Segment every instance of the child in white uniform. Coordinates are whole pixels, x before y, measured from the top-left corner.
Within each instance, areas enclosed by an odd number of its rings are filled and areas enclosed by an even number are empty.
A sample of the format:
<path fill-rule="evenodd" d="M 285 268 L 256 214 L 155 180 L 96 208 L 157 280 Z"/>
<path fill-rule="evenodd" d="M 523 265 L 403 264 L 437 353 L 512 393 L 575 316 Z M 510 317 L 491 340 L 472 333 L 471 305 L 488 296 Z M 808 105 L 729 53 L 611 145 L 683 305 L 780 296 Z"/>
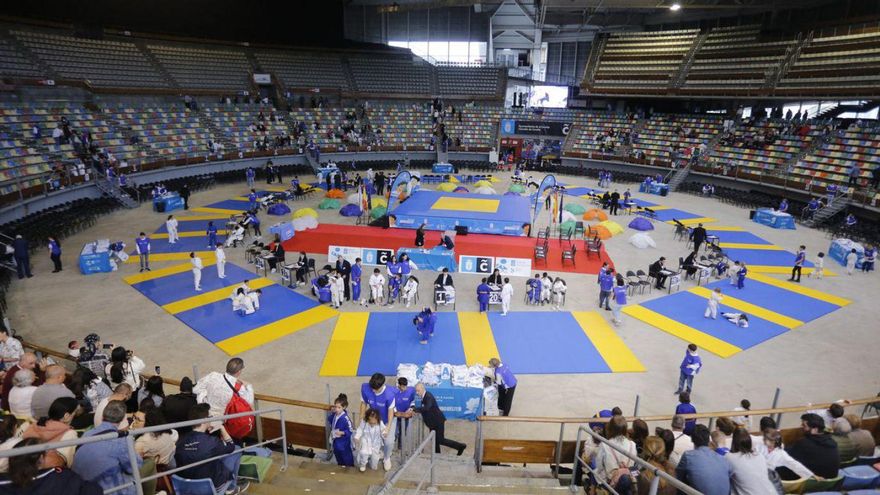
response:
<path fill-rule="evenodd" d="M 200 285 L 201 277 L 201 273 L 203 266 L 202 260 L 191 251 L 190 255 L 194 280 L 195 291 L 201 291 L 202 289 Z"/>
<path fill-rule="evenodd" d="M 709 297 L 707 307 L 704 314 L 704 317 L 707 318 L 717 319 L 718 306 L 721 301 L 723 297 L 720 288 L 715 288 Z"/>
<path fill-rule="evenodd" d="M 222 245 L 222 243 L 217 243 L 215 251 L 216 263 L 218 278 L 222 279 L 226 278 L 225 273 L 226 255 Z"/>
<path fill-rule="evenodd" d="M 554 299 L 555 309 L 560 311 L 562 302 L 563 302 L 567 287 L 563 279 L 557 277 L 552 286 L 552 291 Z"/>
<path fill-rule="evenodd" d="M 852 275 L 855 269 L 858 258 L 856 249 L 852 249 L 850 253 L 846 257 L 846 267 L 848 275 Z"/>
<path fill-rule="evenodd" d="M 721 314 L 730 322 L 742 328 L 748 328 L 749 326 L 748 316 L 744 314 L 740 313 L 734 313 L 726 312 Z"/>
<path fill-rule="evenodd" d="M 365 472 L 368 461 L 372 470 L 377 470 L 379 462 L 383 457 L 383 449 L 384 441 L 382 433 L 384 429 L 384 425 L 380 420 L 378 411 L 372 408 L 367 410 L 364 416 L 364 420 L 358 427 L 354 439 L 357 455 L 357 464 L 361 472 Z"/>
<path fill-rule="evenodd" d="M 341 307 L 344 295 L 344 280 L 338 272 L 334 272 L 330 278 L 331 303 L 333 307 L 337 308 Z"/>
<path fill-rule="evenodd" d="M 371 296 L 375 304 L 380 305 L 384 302 L 384 288 L 386 281 L 385 277 L 381 273 L 381 271 L 377 268 L 370 277 L 369 283 L 371 291 Z"/>
<path fill-rule="evenodd" d="M 486 376 L 483 380 L 483 384 L 484 414 L 487 416 L 500 416 L 500 411 L 498 407 L 498 397 L 499 397 L 497 385 L 494 384 L 491 377 Z"/>
<path fill-rule="evenodd" d="M 823 279 L 824 263 L 824 259 L 825 255 L 824 252 L 819 252 L 815 261 L 813 271 L 808 274 L 808 278 L 812 278 L 814 276 L 818 279 Z"/>
<path fill-rule="evenodd" d="M 406 303 L 406 307 L 410 307 L 410 306 L 416 295 L 418 291 L 419 281 L 415 276 L 409 276 L 403 289 L 403 296 Z"/>
<path fill-rule="evenodd" d="M 553 290 L 554 281 L 547 273 L 543 273 L 541 281 L 542 288 L 541 293 L 541 304 L 550 303 Z"/>
<path fill-rule="evenodd" d="M 510 304 L 514 291 L 512 284 L 510 284 L 509 278 L 505 278 L 504 283 L 501 290 L 501 294 L 502 316 L 506 316 L 510 308 Z"/>
<path fill-rule="evenodd" d="M 178 230 L 178 221 L 172 216 L 174 215 L 169 215 L 166 221 L 166 228 L 168 235 L 169 243 L 172 244 L 176 243 L 179 239 Z"/>

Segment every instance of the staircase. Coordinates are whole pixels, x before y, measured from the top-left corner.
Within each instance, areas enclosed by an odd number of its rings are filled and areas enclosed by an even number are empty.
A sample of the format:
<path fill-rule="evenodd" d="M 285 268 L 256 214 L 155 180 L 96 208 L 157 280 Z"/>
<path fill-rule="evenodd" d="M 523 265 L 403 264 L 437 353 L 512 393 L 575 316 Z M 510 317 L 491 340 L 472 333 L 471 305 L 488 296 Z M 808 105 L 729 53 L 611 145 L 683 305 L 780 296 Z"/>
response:
<path fill-rule="evenodd" d="M 359 91 L 356 82 L 349 60 L 346 56 L 341 56 L 341 64 L 344 73 L 349 83 L 349 87 L 350 91 L 355 92 Z"/>
<path fill-rule="evenodd" d="M 850 200 L 846 196 L 839 192 L 838 195 L 825 207 L 818 210 L 812 219 L 806 221 L 805 225 L 812 227 L 817 227 L 825 223 L 835 215 L 844 210 L 850 205 Z"/>
<path fill-rule="evenodd" d="M 223 145 L 224 151 L 227 152 L 240 151 L 225 131 L 217 125 L 215 121 L 208 115 L 207 115 L 200 105 L 195 112 L 201 127 L 208 130 L 213 141 L 218 142 Z"/>
<path fill-rule="evenodd" d="M 844 113 L 850 112 L 855 113 L 861 113 L 870 111 L 879 106 L 880 106 L 880 100 L 874 99 L 865 101 L 865 103 L 857 105 L 839 105 L 835 104 L 831 107 L 827 109 L 824 109 L 819 113 L 812 118 L 827 119 L 834 118 Z"/>
<path fill-rule="evenodd" d="M 683 59 L 681 64 L 677 72 L 670 82 L 670 88 L 678 88 L 683 85 L 687 77 L 689 70 L 694 62 L 695 56 L 707 39 L 709 33 L 707 32 L 701 32 L 695 39 L 691 47 Z"/>
<path fill-rule="evenodd" d="M 765 88 L 775 88 L 785 76 L 790 68 L 798 58 L 803 48 L 809 45 L 813 37 L 812 30 L 808 35 L 802 38 L 798 34 L 798 39 L 787 52 L 779 66 L 778 70 L 769 74 L 765 83 Z"/>
<path fill-rule="evenodd" d="M 432 65 L 428 65 L 429 74 L 431 91 L 432 95 L 440 96 L 440 90 L 439 79 L 436 68 Z"/>
<path fill-rule="evenodd" d="M 677 170 L 673 173 L 671 178 L 668 183 L 670 192 L 676 191 L 679 186 L 684 182 L 688 176 L 691 168 L 690 161 L 683 167 Z"/>
<path fill-rule="evenodd" d="M 562 486 L 559 480 L 553 478 L 549 468 L 539 471 L 508 467 L 484 467 L 480 475 L 475 472 L 472 458 L 463 458 L 440 454 L 435 469 L 435 487 L 447 495 L 496 493 L 501 494 L 569 494 L 568 486 Z M 251 483 L 248 493 L 256 495 L 284 495 L 299 492 L 321 495 L 358 494 L 371 495 L 380 493 L 387 474 L 380 468 L 376 471 L 368 469 L 363 474 L 353 467 L 346 467 L 309 460 L 298 461 L 292 457 L 290 468 L 280 473 L 280 462 L 274 463 L 264 483 Z M 398 495 L 415 493 L 418 481 L 429 470 L 429 459 L 425 456 L 416 461 L 395 486 L 384 493 Z M 422 492 L 430 493 L 427 480 L 422 487 Z"/>
<path fill-rule="evenodd" d="M 5 30 L 0 31 L 0 37 L 12 45 L 16 51 L 24 55 L 38 67 L 47 78 L 58 81 L 61 77 L 54 70 L 15 37 L 10 34 Z"/>
<path fill-rule="evenodd" d="M 147 46 L 146 41 L 142 40 L 134 40 L 134 43 L 137 47 L 150 63 L 153 69 L 159 73 L 168 83 L 171 88 L 176 89 L 181 89 L 181 88 L 173 76 L 166 69 L 151 50 Z"/>
<path fill-rule="evenodd" d="M 92 171 L 95 175 L 96 179 L 95 183 L 98 188 L 103 193 L 113 198 L 123 206 L 130 209 L 137 208 L 140 204 L 124 191 L 114 182 L 107 179 L 105 174 L 100 173 L 95 169 L 93 167 Z"/>
<path fill-rule="evenodd" d="M 583 79 L 584 83 L 588 86 L 592 85 L 594 81 L 601 55 L 604 50 L 607 40 L 607 35 L 601 34 L 601 33 L 597 35 L 592 44 L 591 51 L 589 55 L 588 60 L 585 66 L 585 73 Z"/>
<path fill-rule="evenodd" d="M 573 123 L 569 131 L 564 140 L 562 148 L 562 154 L 566 155 L 570 153 L 575 143 L 582 132 L 580 125 L 577 123 Z"/>
<path fill-rule="evenodd" d="M 4 268 L 9 270 L 12 272 L 17 274 L 17 265 L 11 256 L 6 259 L 0 258 L 0 268 Z M 14 238 L 10 236 L 0 232 L 0 242 L 7 245 L 7 246 L 11 246 L 14 241 Z"/>

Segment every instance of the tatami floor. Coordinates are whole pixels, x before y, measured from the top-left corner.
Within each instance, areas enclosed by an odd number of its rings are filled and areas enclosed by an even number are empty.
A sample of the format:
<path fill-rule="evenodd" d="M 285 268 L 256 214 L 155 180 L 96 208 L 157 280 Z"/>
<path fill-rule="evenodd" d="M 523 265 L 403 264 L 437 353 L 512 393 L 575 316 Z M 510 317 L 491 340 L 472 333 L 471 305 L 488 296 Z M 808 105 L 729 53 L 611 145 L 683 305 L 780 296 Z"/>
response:
<path fill-rule="evenodd" d="M 65 271 L 52 275 L 48 254 L 39 251 L 33 258 L 35 278 L 13 282 L 9 298 L 9 317 L 19 334 L 36 343 L 63 350 L 68 342 L 96 331 L 104 341 L 126 346 L 145 360 L 149 368 L 160 365 L 163 375 L 176 378 L 192 374 L 195 364 L 201 373 L 222 368 L 229 355 L 212 342 L 220 341 L 234 314 L 224 315 L 221 302 L 207 321 L 196 315 L 205 331 L 196 332 L 186 324 L 185 312 L 169 310 L 123 279 L 138 272 L 136 264 L 124 264 L 118 272 L 85 276 L 78 272 L 76 256 L 84 243 L 97 239 L 123 240 L 131 247 L 138 231 L 154 232 L 166 217 L 144 205 L 134 210 L 117 212 L 99 220 L 95 227 L 63 241 Z M 819 281 L 805 277 L 802 285 L 852 302 L 828 312 L 792 306 L 791 300 L 777 302 L 773 292 L 743 296 L 745 304 L 779 308 L 779 313 L 802 324 L 767 320 L 771 337 L 751 345 L 743 345 L 727 357 L 703 351 L 704 367 L 694 384 L 693 401 L 699 411 L 727 410 L 737 406 L 741 398 L 749 398 L 754 408 L 769 407 L 776 387 L 782 388 L 780 406 L 872 396 L 880 390 L 876 309 L 880 283 L 877 273 L 848 275 L 829 258 L 825 266 L 839 275 Z M 603 408 L 619 406 L 629 414 L 640 395 L 640 415 L 667 414 L 675 410 L 678 367 L 686 345 L 685 340 L 627 315 L 623 325 L 613 330 L 646 372 L 521 375 L 513 413 L 524 416 L 588 416 Z M 240 354 L 246 361 L 245 379 L 254 383 L 258 393 L 320 402 L 341 392 L 356 398 L 363 377 L 320 376 L 337 318 L 336 314 Z M 713 225 L 743 229 L 735 235 L 737 243 L 760 244 L 750 233 L 791 253 L 804 243 L 811 258 L 819 251 L 828 251 L 830 240 L 823 233 L 799 227 L 796 231 L 776 230 L 750 222 L 747 211 L 707 199 L 678 193 L 666 198 L 635 193 L 634 197 L 717 221 Z M 684 244 L 673 239 L 673 226 L 658 221 L 652 234 L 658 249 L 638 250 L 627 242 L 631 229 L 607 241 L 606 248 L 618 269 L 644 269 L 661 255 L 671 261 L 687 254 Z M 598 291 L 595 275 L 564 273 L 569 289 L 565 311 L 608 317 L 609 313 L 597 311 Z M 490 425 L 487 435 L 555 440 L 558 430 L 553 426 Z M 192 195 L 192 207 L 238 198 L 247 191 L 244 181 Z M 516 331 L 552 341 L 555 333 L 546 326 L 563 316 L 550 312 L 545 317 L 522 318 Z M 477 312 L 477 302 L 471 295 L 479 280 L 476 275 L 455 274 L 460 313 Z M 514 283 L 513 312 L 553 311 L 523 304 L 522 283 Z M 354 218 L 341 217 L 336 210 L 319 210 L 319 221 L 354 226 Z M 683 307 L 702 313 L 699 290 L 678 296 Z M 472 424 L 450 424 L 451 434 L 469 442 L 474 437 Z M 252 272 L 241 248 L 228 251 L 229 262 Z M 560 181 L 576 186 L 596 187 L 595 181 L 576 177 L 559 177 Z M 665 291 L 632 298 L 630 304 L 641 304 L 667 295 Z M 290 409 L 293 417 L 320 422 L 318 414 Z M 306 201 L 291 203 L 291 208 L 315 207 L 321 198 L 316 196 Z M 382 313 L 405 312 L 399 305 L 394 308 L 369 308 Z M 155 269 L 177 265 L 180 261 L 154 262 Z M 500 192 L 507 190 L 508 175 L 494 186 Z M 352 303 L 341 310 L 345 314 L 364 310 Z M 422 285 L 422 301 L 430 300 L 429 283 Z M 276 220 L 263 214 L 263 231 Z M 433 280 L 433 273 L 415 273 L 422 280 Z M 670 311 L 668 305 L 659 302 L 656 312 Z M 783 274 L 764 275 L 776 281 L 786 278 Z M 800 305 L 812 306 L 814 299 L 800 299 Z M 782 421 L 792 424 L 796 419 L 793 414 Z M 688 280 L 683 287 L 686 291 L 696 284 Z M 616 219 L 625 226 L 632 217 Z M 176 216 L 197 215 L 177 210 Z M 167 242 L 154 235 L 153 244 Z M 612 357 L 617 351 L 612 348 L 604 350 Z M 775 257 L 784 253 L 768 249 Z M 318 256 L 319 267 L 327 256 Z M 622 192 L 627 184 L 615 184 Z M 269 277 L 278 283 L 278 274 Z"/>

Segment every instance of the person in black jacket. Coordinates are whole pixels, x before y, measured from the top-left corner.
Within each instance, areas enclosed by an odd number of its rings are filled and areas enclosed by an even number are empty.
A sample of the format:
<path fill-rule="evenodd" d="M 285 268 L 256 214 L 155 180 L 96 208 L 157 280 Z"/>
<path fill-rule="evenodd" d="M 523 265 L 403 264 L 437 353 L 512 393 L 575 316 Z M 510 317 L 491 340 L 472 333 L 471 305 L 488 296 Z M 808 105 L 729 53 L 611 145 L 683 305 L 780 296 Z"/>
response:
<path fill-rule="evenodd" d="M 20 235 L 16 235 L 13 244 L 13 253 L 17 266 L 18 279 L 23 279 L 25 276 L 29 278 L 33 276 L 31 272 L 29 258 L 29 248 L 28 241 Z"/>
<path fill-rule="evenodd" d="M 232 454 L 236 447 L 233 440 L 222 426 L 213 431 L 220 433 L 219 437 L 209 433 L 210 423 L 202 423 L 192 428 L 192 430 L 180 436 L 177 442 L 175 457 L 176 464 L 180 467 L 221 455 L 228 455 L 221 459 L 185 469 L 178 474 L 183 477 L 189 479 L 199 479 L 210 478 L 215 488 L 231 486 L 236 494 L 245 491 L 248 484 L 245 482 L 243 486 L 237 486 L 237 475 L 242 453 Z M 209 406 L 205 404 L 200 404 L 190 409 L 188 420 L 202 420 L 209 418 Z M 227 488 L 226 493 L 231 493 Z"/>
<path fill-rule="evenodd" d="M 423 247 L 425 239 L 425 225 L 423 222 L 416 231 L 415 240 L 415 247 Z"/>
<path fill-rule="evenodd" d="M 193 391 L 194 386 L 192 380 L 188 377 L 184 377 L 180 383 L 180 393 L 166 396 L 163 400 L 160 407 L 167 422 L 172 423 L 187 421 L 189 412 L 197 403 L 197 399 Z M 187 428 L 184 430 L 178 430 L 179 433 L 190 430 Z"/>
<path fill-rule="evenodd" d="M 187 184 L 184 184 L 179 192 L 179 194 L 184 203 L 184 209 L 188 211 L 188 201 L 191 193 L 189 188 Z"/>
<path fill-rule="evenodd" d="M 699 223 L 697 227 L 693 229 L 692 236 L 693 243 L 694 247 L 694 252 L 699 251 L 700 247 L 706 240 L 707 236 L 707 232 L 702 223 Z"/>
<path fill-rule="evenodd" d="M 454 286 L 452 277 L 449 273 L 448 268 L 443 268 L 442 273 L 439 274 L 434 283 L 435 287 L 439 287 L 441 288 L 447 286 Z"/>
<path fill-rule="evenodd" d="M 351 263 L 341 256 L 338 256 L 336 262 L 336 269 L 339 274 L 343 277 L 344 283 L 344 300 L 350 300 L 351 298 L 350 290 L 351 272 Z"/>
<path fill-rule="evenodd" d="M 840 467 L 840 461 L 837 444 L 825 430 L 825 423 L 821 416 L 814 413 L 808 413 L 801 416 L 802 426 L 805 436 L 800 440 L 786 448 L 786 452 L 793 458 L 801 463 L 816 475 L 825 478 L 836 478 Z M 788 473 L 780 472 L 782 479 L 789 479 Z"/>
<path fill-rule="evenodd" d="M 442 445 L 456 450 L 458 456 L 462 455 L 467 445 L 444 437 L 446 419 L 442 411 L 439 407 L 433 395 L 425 389 L 424 384 L 420 383 L 416 385 L 416 393 L 421 399 L 421 406 L 414 409 L 416 413 L 420 413 L 426 426 L 435 433 L 435 452 L 440 454 L 440 446 Z"/>

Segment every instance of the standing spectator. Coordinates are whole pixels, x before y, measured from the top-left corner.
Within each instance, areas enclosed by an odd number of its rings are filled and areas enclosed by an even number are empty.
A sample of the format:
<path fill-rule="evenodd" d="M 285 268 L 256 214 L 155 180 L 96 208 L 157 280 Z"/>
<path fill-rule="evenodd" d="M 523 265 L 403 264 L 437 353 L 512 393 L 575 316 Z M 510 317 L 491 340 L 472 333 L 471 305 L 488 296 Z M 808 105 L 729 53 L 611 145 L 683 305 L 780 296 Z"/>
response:
<path fill-rule="evenodd" d="M 255 171 L 252 167 L 248 167 L 245 172 L 247 183 L 248 188 L 250 189 L 254 188 L 255 172 Z"/>
<path fill-rule="evenodd" d="M 132 396 L 127 403 L 130 412 L 136 412 L 138 404 L 137 394 L 142 384 L 141 374 L 144 370 L 146 366 L 144 362 L 132 352 L 121 346 L 116 346 L 111 353 L 111 361 L 105 368 L 106 375 L 109 379 L 110 385 L 114 388 L 120 384 L 125 383 L 129 385 L 133 392 Z"/>
<path fill-rule="evenodd" d="M 596 475 L 599 481 L 604 481 L 613 484 L 613 488 L 622 495 L 633 494 L 634 478 L 630 475 L 629 470 L 635 463 L 630 457 L 619 452 L 614 448 L 603 442 L 599 447 L 595 460 L 596 466 Z M 634 457 L 637 455 L 635 443 L 627 438 L 627 421 L 621 414 L 610 419 L 605 428 L 605 436 L 609 443 Z M 617 470 L 625 470 L 627 471 L 622 474 Z"/>
<path fill-rule="evenodd" d="M 391 454 L 393 450 L 395 434 L 394 414 L 396 410 L 396 391 L 386 386 L 384 374 L 374 373 L 368 382 L 361 385 L 361 392 L 360 417 L 364 419 L 367 409 L 375 409 L 379 414 L 379 420 L 385 426 L 382 433 L 383 439 L 383 451 L 384 455 L 383 466 L 386 471 L 391 470 Z"/>
<path fill-rule="evenodd" d="M 17 365 L 24 354 L 21 342 L 16 338 L 10 335 L 9 330 L 0 325 L 0 364 L 0 368 L 8 370 Z"/>
<path fill-rule="evenodd" d="M 613 290 L 615 278 L 614 275 L 614 271 L 612 268 L 608 268 L 605 272 L 599 274 L 599 280 L 598 280 L 600 288 L 599 301 L 599 305 L 600 309 L 604 305 L 606 311 L 610 311 L 610 301 Z"/>
<path fill-rule="evenodd" d="M 105 490 L 128 483 L 132 483 L 133 477 L 132 464 L 129 458 L 127 444 L 124 433 L 127 429 L 129 424 L 126 418 L 126 405 L 120 401 L 111 401 L 102 412 L 102 423 L 98 426 L 84 434 L 83 439 L 108 433 L 122 433 L 117 439 L 81 445 L 75 453 L 72 470 L 86 480 L 95 482 Z M 129 486 L 113 493 L 124 495 L 136 495 L 137 491 L 134 486 Z M 143 466 L 143 461 L 140 457 L 136 457 L 138 467 Z"/>
<path fill-rule="evenodd" d="M 852 431 L 848 435 L 856 446 L 859 456 L 864 456 L 868 457 L 873 455 L 876 445 L 873 436 L 870 431 L 865 430 L 861 428 L 862 423 L 860 417 L 854 414 L 849 414 L 844 417 L 851 426 Z"/>
<path fill-rule="evenodd" d="M 698 374 L 702 366 L 702 362 L 700 357 L 697 353 L 697 346 L 694 344 L 689 344 L 687 348 L 685 356 L 680 365 L 680 374 L 678 387 L 674 394 L 678 395 L 685 391 L 689 393 L 692 391 L 693 378 Z"/>
<path fill-rule="evenodd" d="M 730 495 L 731 491 L 730 480 L 731 471 L 730 464 L 721 456 L 709 447 L 710 434 L 708 428 L 704 425 L 697 425 L 692 436 L 695 448 L 684 453 L 676 469 L 676 478 L 706 495 Z"/>
<path fill-rule="evenodd" d="M 207 403 L 210 407 L 210 416 L 220 416 L 225 414 L 226 407 L 232 398 L 234 389 L 238 386 L 238 394 L 252 406 L 254 402 L 254 393 L 253 386 L 240 378 L 244 368 L 244 361 L 240 358 L 232 358 L 227 363 L 225 373 L 211 372 L 197 382 L 193 389 L 199 403 Z M 213 423 L 215 429 L 220 426 L 220 422 Z"/>
<path fill-rule="evenodd" d="M 801 416 L 802 426 L 804 437 L 794 444 L 785 449 L 790 456 L 801 463 L 816 475 L 825 478 L 835 478 L 838 474 L 840 463 L 837 445 L 829 434 L 825 432 L 825 422 L 818 414 L 808 413 Z"/>
<path fill-rule="evenodd" d="M 499 387 L 499 393 L 498 406 L 502 416 L 508 416 L 512 407 L 513 399 L 516 390 L 517 380 L 513 372 L 497 358 L 492 358 L 489 362 L 490 368 L 493 368 L 494 379 Z"/>
<path fill-rule="evenodd" d="M 48 249 L 50 256 L 51 261 L 53 262 L 54 268 L 53 273 L 57 273 L 62 271 L 61 254 L 61 248 L 60 243 L 55 236 L 48 236 Z"/>
<path fill-rule="evenodd" d="M 19 234 L 15 236 L 13 243 L 13 254 L 17 267 L 17 274 L 19 279 L 23 279 L 24 277 L 31 278 L 32 276 L 29 260 L 29 248 L 28 241 Z"/>
<path fill-rule="evenodd" d="M 150 239 L 144 232 L 140 232 L 139 237 L 135 239 L 136 249 L 137 253 L 139 256 L 140 272 L 147 271 L 151 271 L 149 265 L 150 243 Z"/>
<path fill-rule="evenodd" d="M 73 393 L 64 384 L 66 377 L 66 370 L 62 367 L 58 365 L 51 365 L 46 368 L 44 383 L 35 390 L 32 397 L 31 405 L 34 418 L 41 418 L 48 415 L 49 409 L 53 402 L 57 399 L 63 397 L 75 398 Z"/>
<path fill-rule="evenodd" d="M 190 197 L 191 193 L 188 184 L 184 184 L 179 192 L 180 197 L 184 202 L 184 209 L 188 211 L 188 201 Z"/>
<path fill-rule="evenodd" d="M 768 476 L 768 464 L 765 458 L 753 449 L 751 437 L 746 429 L 738 428 L 734 431 L 731 452 L 724 457 L 730 465 L 731 473 L 731 495 L 759 495 L 776 493 L 776 489 Z"/>
<path fill-rule="evenodd" d="M 425 424 L 429 429 L 435 433 L 435 452 L 440 454 L 440 446 L 442 445 L 456 450 L 459 457 L 466 448 L 465 444 L 449 439 L 445 437 L 445 423 L 446 419 L 436 400 L 432 394 L 426 390 L 424 384 L 417 383 L 415 390 L 421 399 L 421 407 L 415 408 L 415 411 L 421 414 Z"/>
<path fill-rule="evenodd" d="M 679 394 L 679 403 L 676 408 L 675 415 L 694 414 L 697 412 L 696 408 L 690 403 L 690 393 L 685 391 Z M 696 419 L 690 419 L 685 421 L 684 432 L 687 435 L 691 435 L 696 424 Z"/>

